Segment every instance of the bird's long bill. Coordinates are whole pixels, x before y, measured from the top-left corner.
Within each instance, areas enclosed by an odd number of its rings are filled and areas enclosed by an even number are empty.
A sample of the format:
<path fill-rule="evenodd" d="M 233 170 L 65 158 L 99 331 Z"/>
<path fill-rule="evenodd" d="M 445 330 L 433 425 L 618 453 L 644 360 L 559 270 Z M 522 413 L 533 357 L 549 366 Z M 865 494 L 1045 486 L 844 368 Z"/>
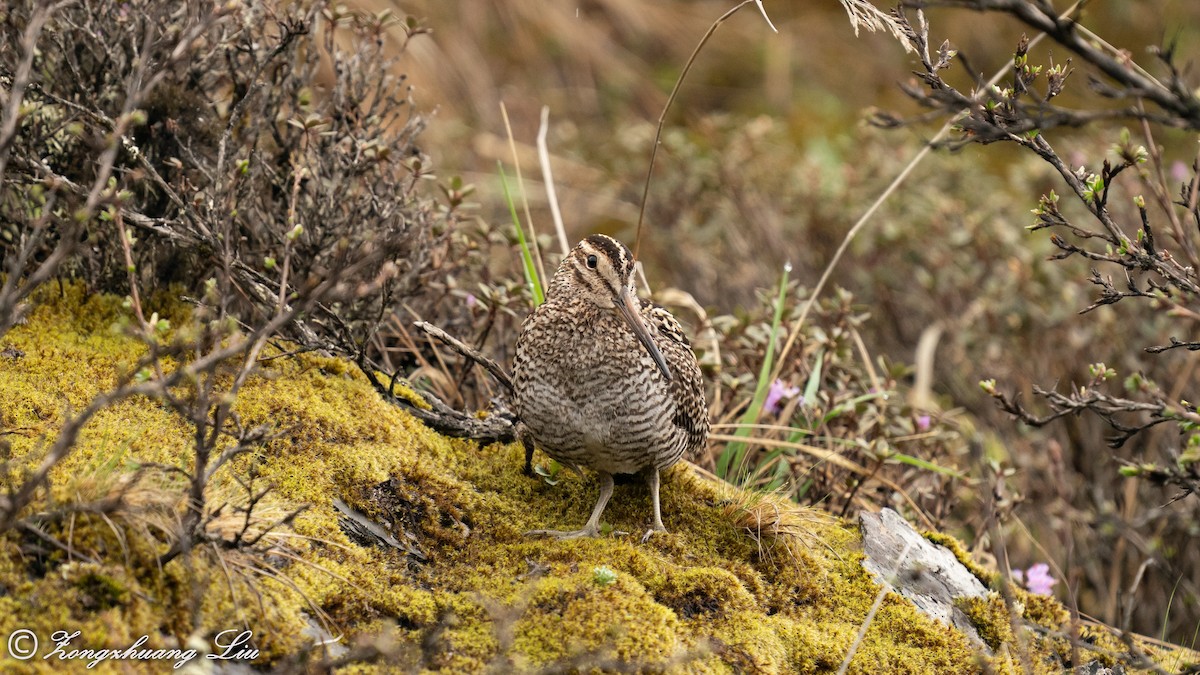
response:
<path fill-rule="evenodd" d="M 620 301 L 616 305 L 621 315 L 650 355 L 666 379 L 670 381 L 672 376 L 665 358 L 653 341 L 638 308 L 636 297 L 627 290 L 621 293 Z"/>

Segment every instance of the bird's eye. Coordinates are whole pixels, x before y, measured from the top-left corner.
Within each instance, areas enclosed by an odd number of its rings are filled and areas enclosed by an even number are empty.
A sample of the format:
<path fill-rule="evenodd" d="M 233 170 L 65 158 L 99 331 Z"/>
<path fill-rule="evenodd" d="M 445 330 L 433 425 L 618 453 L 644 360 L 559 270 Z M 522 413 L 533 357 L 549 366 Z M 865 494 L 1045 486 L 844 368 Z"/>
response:
<path fill-rule="evenodd" d="M 591 269 L 596 269 L 598 262 L 596 255 L 589 255 L 586 260 L 587 266 Z"/>

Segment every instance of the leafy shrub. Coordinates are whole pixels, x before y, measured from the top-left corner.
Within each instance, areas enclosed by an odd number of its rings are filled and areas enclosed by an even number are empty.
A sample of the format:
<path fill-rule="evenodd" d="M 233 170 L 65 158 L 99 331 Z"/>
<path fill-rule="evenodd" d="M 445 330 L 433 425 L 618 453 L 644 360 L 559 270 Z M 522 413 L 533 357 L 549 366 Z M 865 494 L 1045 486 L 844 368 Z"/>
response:
<path fill-rule="evenodd" d="M 139 568 L 172 575 L 182 557 L 188 570 L 234 568 L 229 585 L 254 592 L 255 571 L 285 567 L 274 556 L 289 553 L 273 531 L 289 527 L 307 505 L 282 503 L 259 477 L 253 457 L 263 446 L 290 433 L 286 427 L 244 425 L 234 406 L 244 384 L 259 374 L 260 358 L 316 350 L 353 357 L 371 369 L 388 345 L 372 341 L 377 327 L 398 305 L 436 301 L 421 293 L 449 272 L 458 188 L 440 205 L 425 187 L 434 177 L 416 141 L 424 126 L 382 35 L 394 29 L 411 38 L 424 29 L 386 14 L 369 15 L 321 2 L 299 5 L 100 0 L 82 3 L 13 2 L 0 9 L 0 81 L 6 94 L 0 115 L 0 237 L 4 255 L 0 289 L 0 338 L 18 323 L 55 277 L 61 293 L 108 291 L 128 296 L 115 326 L 131 340 L 125 366 L 97 396 L 62 414 L 62 423 L 16 456 L 0 436 L 0 532 L 38 566 L 53 567 L 79 553 L 69 542 L 76 525 L 112 526 L 119 545 L 97 547 L 99 557 L 137 554 Z M 114 459 L 86 489 L 63 499 L 49 479 L 73 453 L 80 433 L 99 412 L 145 396 L 191 429 L 194 446 L 182 465 L 124 464 Z M 195 603 L 208 591 L 196 575 Z M 178 309 L 181 295 L 195 307 L 189 314 Z"/>

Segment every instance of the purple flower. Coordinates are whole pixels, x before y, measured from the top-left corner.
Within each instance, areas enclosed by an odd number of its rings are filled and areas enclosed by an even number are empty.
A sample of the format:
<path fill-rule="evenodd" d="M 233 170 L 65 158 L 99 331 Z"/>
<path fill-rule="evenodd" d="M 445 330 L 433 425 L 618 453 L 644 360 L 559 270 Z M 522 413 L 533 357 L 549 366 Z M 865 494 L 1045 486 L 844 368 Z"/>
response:
<path fill-rule="evenodd" d="M 1177 182 L 1183 182 L 1189 178 L 1189 167 L 1184 162 L 1176 160 L 1170 167 L 1170 174 L 1172 179 Z"/>
<path fill-rule="evenodd" d="M 765 410 L 777 415 L 780 411 L 782 399 L 795 397 L 800 391 L 798 387 L 789 387 L 781 380 L 777 379 L 771 384 L 763 405 Z"/>
<path fill-rule="evenodd" d="M 466 304 L 468 308 L 473 308 L 477 303 L 477 298 L 473 294 L 469 293 L 466 296 Z"/>
<path fill-rule="evenodd" d="M 1018 569 L 1012 571 L 1012 578 L 1023 585 L 1032 593 L 1043 595 L 1051 595 L 1053 586 L 1058 582 L 1049 573 L 1049 566 L 1045 563 L 1036 563 L 1024 571 Z"/>
<path fill-rule="evenodd" d="M 916 420 L 916 426 L 918 431 L 922 432 L 929 431 L 931 424 L 931 415 L 919 415 Z"/>

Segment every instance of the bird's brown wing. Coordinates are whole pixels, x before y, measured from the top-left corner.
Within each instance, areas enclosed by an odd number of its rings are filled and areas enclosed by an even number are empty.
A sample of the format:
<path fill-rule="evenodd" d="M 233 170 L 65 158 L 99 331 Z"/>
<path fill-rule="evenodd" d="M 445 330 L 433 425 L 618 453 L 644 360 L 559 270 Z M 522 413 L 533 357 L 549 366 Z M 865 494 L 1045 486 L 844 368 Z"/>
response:
<path fill-rule="evenodd" d="M 657 334 L 656 343 L 666 359 L 672 374 L 671 392 L 676 404 L 676 413 L 671 422 L 684 430 L 688 438 L 685 453 L 690 456 L 696 455 L 704 446 L 710 426 L 702 376 L 698 362 L 689 341 L 680 324 L 668 310 L 648 302 L 643 303 L 643 315 L 654 328 Z"/>

